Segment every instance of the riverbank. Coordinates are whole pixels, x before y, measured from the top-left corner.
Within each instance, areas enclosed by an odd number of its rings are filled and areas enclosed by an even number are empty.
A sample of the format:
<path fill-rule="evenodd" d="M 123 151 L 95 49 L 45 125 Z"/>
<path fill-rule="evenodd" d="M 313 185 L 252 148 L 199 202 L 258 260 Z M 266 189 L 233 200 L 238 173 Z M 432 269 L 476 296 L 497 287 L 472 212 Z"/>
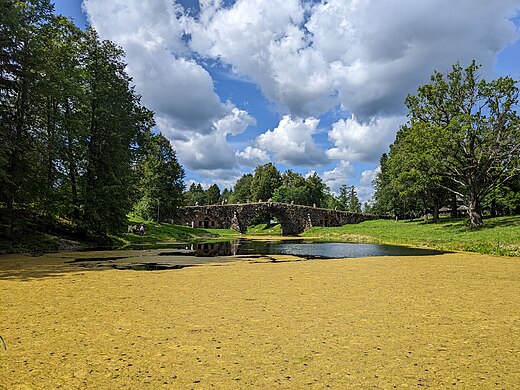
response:
<path fill-rule="evenodd" d="M 314 227 L 301 234 L 301 238 L 328 241 L 356 242 L 424 247 L 446 251 L 461 251 L 504 256 L 520 256 L 520 215 L 485 219 L 485 227 L 478 229 L 469 229 L 466 219 L 442 219 L 436 223 L 419 220 L 409 221 L 378 220 L 337 227 Z M 77 250 L 102 247 L 108 249 L 146 249 L 166 247 L 172 243 L 211 240 L 225 240 L 245 237 L 230 229 L 200 229 L 142 220 L 133 218 L 129 223 L 138 227 L 142 222 L 145 227 L 145 234 L 123 233 L 96 239 L 76 236 L 58 229 L 19 235 L 8 240 L 4 238 L 0 240 L 0 253 L 41 253 L 68 250 Z M 270 225 L 260 225 L 248 228 L 247 237 L 268 238 L 281 238 L 280 224 Z"/>
<path fill-rule="evenodd" d="M 73 254 L 55 254 L 47 273 L 35 272 L 45 259 L 11 255 L 0 262 L 0 311 L 3 319 L 0 330 L 8 349 L 0 348 L 0 388 L 55 388 L 59 387 L 116 388 L 126 387 L 225 388 L 301 388 L 309 386 L 340 388 L 396 388 L 413 387 L 513 388 L 520 382 L 519 359 L 520 273 L 517 259 L 460 253 L 419 257 L 391 257 L 270 263 L 230 263 L 154 272 L 110 270 L 99 271 L 60 266 L 60 257 Z"/>
<path fill-rule="evenodd" d="M 467 226 L 467 219 L 459 219 L 443 218 L 437 222 L 419 220 L 409 221 L 380 220 L 368 221 L 358 224 L 346 225 L 339 227 L 313 227 L 302 234 L 303 237 L 310 237 L 326 241 L 341 241 L 386 244 L 405 245 L 435 249 L 446 251 L 461 251 L 504 256 L 520 256 L 520 216 L 510 216 L 485 219 L 485 226 L 479 229 L 472 229 Z"/>
<path fill-rule="evenodd" d="M 35 215 L 29 215 L 24 221 L 23 225 L 10 237 L 0 235 L 0 254 L 21 253 L 46 253 L 51 252 L 96 249 L 134 249 L 166 246 L 172 243 L 203 240 L 225 239 L 241 235 L 237 232 L 229 229 L 201 229 L 143 220 L 132 216 L 129 221 L 129 226 L 138 228 L 142 222 L 145 229 L 145 235 L 128 232 L 104 236 L 92 236 L 78 230 L 66 221 L 55 220 L 48 217 L 44 219 Z"/>

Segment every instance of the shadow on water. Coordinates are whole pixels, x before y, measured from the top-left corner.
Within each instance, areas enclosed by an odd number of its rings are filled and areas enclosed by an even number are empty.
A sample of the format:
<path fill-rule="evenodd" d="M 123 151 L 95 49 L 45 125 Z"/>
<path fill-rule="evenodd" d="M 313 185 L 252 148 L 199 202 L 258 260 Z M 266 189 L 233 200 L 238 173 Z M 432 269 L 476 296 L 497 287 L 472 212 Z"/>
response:
<path fill-rule="evenodd" d="M 298 240 L 279 240 L 267 241 L 240 239 L 226 242 L 208 242 L 188 244 L 175 244 L 166 249 L 119 251 L 73 252 L 56 253 L 35 257 L 19 255 L 0 261 L 0 279 L 24 280 L 48 277 L 58 277 L 71 272 L 94 271 L 114 269 L 121 270 L 152 271 L 175 270 L 206 264 L 217 265 L 235 261 L 280 263 L 288 261 L 297 261 L 340 258 L 356 258 L 376 256 L 415 256 L 438 255 L 446 252 L 397 246 L 355 243 L 314 242 Z"/>

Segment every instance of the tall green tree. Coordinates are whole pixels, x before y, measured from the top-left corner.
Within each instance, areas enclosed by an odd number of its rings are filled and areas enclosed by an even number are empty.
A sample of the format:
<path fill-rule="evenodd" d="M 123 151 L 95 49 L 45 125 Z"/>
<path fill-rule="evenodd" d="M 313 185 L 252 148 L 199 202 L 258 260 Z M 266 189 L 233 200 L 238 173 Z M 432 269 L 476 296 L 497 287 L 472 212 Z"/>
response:
<path fill-rule="evenodd" d="M 327 198 L 327 194 L 329 193 L 329 189 L 316 172 L 306 178 L 305 183 L 309 196 L 309 204 L 314 206 L 321 207 L 325 206 Z"/>
<path fill-rule="evenodd" d="M 445 180 L 440 173 L 443 169 L 442 162 L 436 154 L 432 138 L 424 139 L 420 125 L 402 126 L 398 132 L 395 141 L 390 147 L 386 168 L 391 174 L 392 187 L 398 192 L 400 200 L 404 202 L 402 207 L 406 207 L 405 214 L 414 215 L 421 213 L 426 217 L 431 210 L 435 221 L 438 217 L 438 211 L 449 197 L 445 188 Z"/>
<path fill-rule="evenodd" d="M 185 203 L 190 206 L 200 205 L 204 205 L 206 201 L 205 193 L 203 189 L 201 184 L 199 182 L 198 184 L 192 183 L 189 188 L 188 190 L 184 195 Z"/>
<path fill-rule="evenodd" d="M 474 63 L 464 69 L 457 63 L 448 74 L 435 72 L 430 83 L 419 87 L 417 95 L 407 97 L 406 104 L 409 109 L 410 125 L 416 126 L 424 140 L 429 140 L 443 166 L 439 174 L 446 178 L 446 189 L 461 196 L 466 200 L 469 210 L 470 226 L 477 227 L 483 225 L 481 205 L 484 198 L 493 191 L 518 175 L 520 168 L 520 129 L 519 118 L 515 110 L 518 104 L 519 93 L 517 82 L 510 77 L 502 77 L 490 82 L 481 79 L 478 73 L 479 66 Z"/>
<path fill-rule="evenodd" d="M 345 184 L 340 187 L 339 203 L 340 202 L 342 210 L 359 213 L 361 212 L 361 204 L 357 195 L 356 190 L 354 186 L 348 186 Z"/>
<path fill-rule="evenodd" d="M 243 175 L 240 179 L 238 179 L 234 187 L 233 194 L 230 200 L 234 203 L 246 203 L 252 200 L 251 190 L 251 186 L 253 181 L 253 175 L 248 173 Z"/>
<path fill-rule="evenodd" d="M 84 58 L 88 99 L 88 139 L 85 172 L 85 195 L 83 221 L 88 229 L 98 232 L 114 232 L 124 229 L 127 220 L 126 216 L 132 207 L 131 196 L 133 180 L 132 162 L 133 158 L 133 146 L 140 139 L 142 134 L 150 131 L 151 123 L 151 113 L 140 105 L 139 97 L 130 85 L 130 79 L 125 71 L 124 54 L 119 47 L 108 41 L 101 41 L 94 30 L 88 28 Z"/>
<path fill-rule="evenodd" d="M 141 198 L 137 205 L 136 209 L 141 216 L 147 219 L 157 219 L 157 221 L 164 220 L 170 218 L 177 208 L 183 204 L 183 193 L 185 186 L 183 179 L 185 175 L 184 170 L 179 163 L 175 152 L 169 140 L 161 134 L 156 135 L 151 135 L 145 147 L 146 153 L 144 158 L 139 167 L 138 172 L 141 178 L 138 184 L 138 189 L 141 195 Z"/>
<path fill-rule="evenodd" d="M 38 160 L 37 147 L 34 136 L 38 118 L 38 103 L 41 98 L 41 80 L 46 68 L 45 57 L 42 53 L 45 43 L 43 27 L 51 23 L 53 16 L 53 7 L 48 0 L 7 1 L 3 0 L 0 4 L 1 14 L 0 29 L 1 33 L 0 66 L 0 129 L 2 145 L 2 157 L 0 161 L 0 196 L 6 207 L 6 224 L 11 227 L 13 219 L 13 211 L 15 204 L 21 205 L 33 199 L 39 180 L 38 172 L 32 168 Z"/>
<path fill-rule="evenodd" d="M 277 202 L 292 203 L 302 205 L 310 205 L 310 197 L 309 190 L 306 185 L 305 178 L 300 174 L 289 169 L 281 174 L 281 186 L 275 189 L 272 199 Z"/>
<path fill-rule="evenodd" d="M 261 200 L 266 201 L 272 198 L 274 192 L 281 184 L 281 175 L 277 168 L 272 163 L 268 163 L 256 167 L 251 186 L 251 194 L 253 202 Z"/>
<path fill-rule="evenodd" d="M 210 205 L 214 205 L 220 203 L 220 198 L 221 196 L 220 189 L 217 184 L 212 184 L 205 192 L 206 204 Z"/>
<path fill-rule="evenodd" d="M 41 98 L 39 102 L 39 116 L 37 136 L 39 163 L 34 168 L 41 172 L 39 185 L 38 200 L 39 208 L 48 213 L 61 215 L 79 222 L 83 190 L 81 179 L 81 172 L 84 161 L 87 142 L 87 114 L 86 95 L 84 85 L 85 78 L 84 69 L 80 60 L 85 37 L 83 32 L 67 19 L 62 17 L 54 17 L 52 23 L 44 27 L 46 68 L 41 81 Z"/>

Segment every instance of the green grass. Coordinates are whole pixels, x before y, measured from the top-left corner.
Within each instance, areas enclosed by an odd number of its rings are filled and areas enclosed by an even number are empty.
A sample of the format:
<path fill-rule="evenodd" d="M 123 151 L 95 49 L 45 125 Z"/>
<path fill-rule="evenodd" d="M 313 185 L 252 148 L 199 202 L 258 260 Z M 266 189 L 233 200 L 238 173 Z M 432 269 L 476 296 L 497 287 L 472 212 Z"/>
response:
<path fill-rule="evenodd" d="M 264 224 L 260 224 L 258 225 L 248 227 L 246 234 L 250 236 L 275 235 L 281 235 L 281 226 L 280 224 L 270 225 Z"/>
<path fill-rule="evenodd" d="M 490 218 L 484 221 L 484 227 L 477 229 L 470 229 L 467 225 L 467 219 L 441 219 L 438 223 L 419 221 L 401 221 L 385 220 L 367 221 L 359 224 L 347 225 L 340 227 L 315 227 L 304 232 L 302 236 L 319 238 L 320 240 L 335 241 L 347 241 L 406 245 L 418 247 L 426 247 L 449 251 L 464 251 L 507 256 L 520 256 L 520 216 Z"/>
<path fill-rule="evenodd" d="M 193 228 L 185 226 L 173 225 L 166 223 L 158 223 L 151 221 L 145 221 L 132 215 L 129 219 L 129 224 L 139 226 L 142 222 L 145 227 L 145 232 L 144 236 L 132 233 L 124 233 L 111 236 L 117 247 L 124 248 L 144 248 L 165 246 L 175 242 L 192 241 L 223 238 L 229 238 L 240 234 L 235 231 L 230 229 L 203 229 Z"/>

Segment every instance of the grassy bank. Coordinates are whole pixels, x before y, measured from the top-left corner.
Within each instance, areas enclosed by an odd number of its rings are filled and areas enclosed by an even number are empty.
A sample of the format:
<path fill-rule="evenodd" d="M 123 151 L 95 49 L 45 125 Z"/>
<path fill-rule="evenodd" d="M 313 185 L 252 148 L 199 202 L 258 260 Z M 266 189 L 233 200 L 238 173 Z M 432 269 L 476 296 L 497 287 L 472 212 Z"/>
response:
<path fill-rule="evenodd" d="M 507 256 L 520 256 L 520 216 L 485 219 L 485 227 L 478 229 L 470 229 L 467 225 L 467 219 L 441 219 L 438 223 L 419 221 L 403 221 L 383 220 L 369 221 L 354 225 L 347 225 L 339 227 L 315 227 L 306 231 L 302 236 L 319 238 L 320 240 L 335 241 L 348 241 L 374 243 L 397 244 L 432 248 L 450 251 L 465 251 Z"/>
<path fill-rule="evenodd" d="M 170 244 L 175 242 L 204 240 L 209 239 L 227 238 L 239 235 L 236 231 L 229 229 L 203 229 L 187 227 L 165 223 L 158 223 L 151 221 L 145 221 L 136 217 L 131 217 L 129 223 L 138 227 L 142 222 L 145 227 L 145 234 L 142 236 L 138 234 L 130 233 L 124 233 L 111 236 L 111 238 L 117 247 L 122 248 L 129 248 L 156 247 Z"/>
<path fill-rule="evenodd" d="M 40 253 L 70 250 L 80 250 L 92 248 L 136 249 L 165 246 L 174 242 L 180 242 L 224 238 L 228 238 L 240 234 L 230 229 L 200 229 L 150 221 L 146 221 L 134 216 L 130 216 L 129 224 L 139 227 L 142 222 L 145 227 L 145 234 L 123 233 L 106 236 L 93 236 L 81 231 L 65 220 L 60 220 L 35 214 L 27 213 L 18 222 L 14 233 L 9 236 L 0 235 L 0 254 L 15 253 Z"/>
<path fill-rule="evenodd" d="M 279 224 L 270 225 L 264 224 L 261 224 L 257 225 L 248 227 L 246 234 L 249 236 L 274 236 L 281 235 L 281 225 Z"/>

